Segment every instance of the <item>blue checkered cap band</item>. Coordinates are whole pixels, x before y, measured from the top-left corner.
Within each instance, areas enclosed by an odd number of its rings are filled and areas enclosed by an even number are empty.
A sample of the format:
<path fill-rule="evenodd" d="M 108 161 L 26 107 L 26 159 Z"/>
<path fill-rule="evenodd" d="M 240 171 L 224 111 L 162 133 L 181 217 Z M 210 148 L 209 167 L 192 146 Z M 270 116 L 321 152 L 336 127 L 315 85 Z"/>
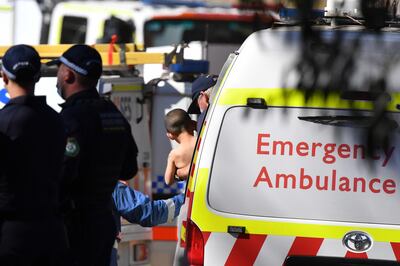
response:
<path fill-rule="evenodd" d="M 88 73 L 89 72 L 84 69 L 71 62 L 67 59 L 65 57 L 61 56 L 59 60 L 64 64 L 76 72 L 82 75 L 86 76 Z"/>
<path fill-rule="evenodd" d="M 2 70 L 10 79 L 15 80 L 16 78 L 16 76 L 9 71 L 3 66 L 5 65 L 2 65 Z"/>
<path fill-rule="evenodd" d="M 4 65 L 2 65 L 2 71 L 12 80 L 16 80 L 16 75 L 15 75 L 9 71 L 8 71 Z M 20 67 L 23 66 L 28 66 L 31 64 L 28 62 L 19 62 L 13 66 L 13 70 L 15 70 Z M 40 76 L 40 72 L 38 72 L 32 77 L 36 78 Z"/>

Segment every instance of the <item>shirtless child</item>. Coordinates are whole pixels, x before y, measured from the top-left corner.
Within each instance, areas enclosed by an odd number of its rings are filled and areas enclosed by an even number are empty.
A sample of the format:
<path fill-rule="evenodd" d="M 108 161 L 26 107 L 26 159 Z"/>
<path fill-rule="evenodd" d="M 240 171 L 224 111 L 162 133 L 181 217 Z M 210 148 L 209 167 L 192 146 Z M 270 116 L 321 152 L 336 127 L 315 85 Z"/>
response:
<path fill-rule="evenodd" d="M 175 175 L 179 177 L 180 180 L 186 180 L 189 174 L 189 170 L 192 157 L 196 143 L 196 138 L 194 135 L 195 122 L 190 117 L 187 112 L 181 109 L 174 109 L 165 115 L 165 125 L 167 133 L 166 134 L 168 138 L 175 141 L 180 144 L 180 146 L 172 150 L 169 154 L 167 162 L 167 166 L 165 172 L 165 183 L 169 185 L 173 184 L 175 180 Z"/>

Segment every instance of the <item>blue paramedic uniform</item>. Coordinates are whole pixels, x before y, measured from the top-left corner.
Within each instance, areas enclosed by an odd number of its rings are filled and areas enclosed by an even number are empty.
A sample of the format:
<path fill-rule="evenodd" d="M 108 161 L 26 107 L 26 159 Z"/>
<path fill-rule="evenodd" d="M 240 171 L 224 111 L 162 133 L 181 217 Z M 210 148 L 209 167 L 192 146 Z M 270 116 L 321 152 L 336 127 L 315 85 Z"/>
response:
<path fill-rule="evenodd" d="M 129 222 L 131 223 L 138 224 L 144 227 L 150 227 L 172 221 L 176 217 L 179 215 L 180 209 L 184 202 L 184 194 L 177 195 L 169 199 L 152 201 L 149 197 L 139 191 L 137 191 L 122 183 L 123 182 L 118 182 L 112 194 L 115 206 L 115 212 L 117 227 L 121 230 L 120 216 L 121 216 Z M 110 266 L 117 266 L 117 250 L 114 248 L 111 258 Z"/>
<path fill-rule="evenodd" d="M 121 182 L 118 182 L 112 195 L 117 213 L 131 223 L 139 224 L 145 227 L 149 227 L 172 221 L 177 216 L 184 201 L 184 194 L 180 194 L 165 200 L 152 200 L 146 195 L 129 187 Z"/>

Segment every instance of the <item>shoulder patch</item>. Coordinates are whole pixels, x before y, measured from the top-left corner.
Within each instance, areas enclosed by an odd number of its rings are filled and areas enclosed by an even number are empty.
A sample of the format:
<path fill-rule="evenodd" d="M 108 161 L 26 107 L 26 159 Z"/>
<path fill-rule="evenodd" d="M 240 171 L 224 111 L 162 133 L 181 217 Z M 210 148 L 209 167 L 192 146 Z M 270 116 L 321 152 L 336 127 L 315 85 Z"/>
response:
<path fill-rule="evenodd" d="M 80 150 L 80 148 L 78 142 L 75 138 L 71 137 L 67 139 L 67 142 L 65 150 L 65 155 L 69 157 L 75 157 L 79 154 Z"/>

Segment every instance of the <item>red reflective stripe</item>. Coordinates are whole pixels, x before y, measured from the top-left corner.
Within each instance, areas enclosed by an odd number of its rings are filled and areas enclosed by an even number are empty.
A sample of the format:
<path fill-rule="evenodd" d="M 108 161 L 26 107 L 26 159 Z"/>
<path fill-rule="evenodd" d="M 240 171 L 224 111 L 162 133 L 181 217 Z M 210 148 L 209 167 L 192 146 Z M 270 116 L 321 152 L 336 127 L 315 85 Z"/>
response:
<path fill-rule="evenodd" d="M 198 151 L 201 143 L 202 138 L 200 136 L 198 139 L 197 148 L 196 146 L 196 151 Z"/>
<path fill-rule="evenodd" d="M 177 227 L 175 226 L 155 226 L 157 227 L 153 227 L 152 230 L 153 240 L 168 241 L 177 241 Z"/>
<path fill-rule="evenodd" d="M 400 243 L 391 243 L 392 248 L 397 261 L 400 261 Z"/>
<path fill-rule="evenodd" d="M 203 236 L 204 246 L 205 246 L 211 234 L 211 232 L 202 232 Z"/>
<path fill-rule="evenodd" d="M 194 171 L 195 169 L 195 165 L 196 167 L 195 163 L 192 163 L 191 172 L 190 174 L 190 178 L 193 178 Z"/>
<path fill-rule="evenodd" d="M 186 246 L 186 242 L 180 235 L 180 247 L 185 248 Z M 186 235 L 187 221 L 183 220 L 182 223 L 182 227 L 181 231 L 184 227 L 185 231 L 185 240 L 187 236 Z"/>
<path fill-rule="evenodd" d="M 187 214 L 187 215 L 186 219 L 190 219 L 191 215 L 192 208 L 193 202 L 194 193 L 192 192 L 188 189 L 186 190 L 187 192 L 186 197 L 187 197 L 186 201 L 188 201 Z"/>
<path fill-rule="evenodd" d="M 366 252 L 360 253 L 355 253 L 348 251 L 345 256 L 345 258 L 352 258 L 367 259 L 368 257 L 367 253 Z"/>
<path fill-rule="evenodd" d="M 288 256 L 297 255 L 317 256 L 318 250 L 319 250 L 324 239 L 322 238 L 314 238 L 300 237 L 296 237 L 288 253 Z"/>
<path fill-rule="evenodd" d="M 253 265 L 267 236 L 268 235 L 244 235 L 243 237 L 239 236 L 234 245 L 224 266 L 232 266 L 239 265 L 244 266 L 249 265 Z"/>
<path fill-rule="evenodd" d="M 193 198 L 193 194 L 195 194 L 189 190 L 187 190 L 186 195 L 186 200 Z"/>

